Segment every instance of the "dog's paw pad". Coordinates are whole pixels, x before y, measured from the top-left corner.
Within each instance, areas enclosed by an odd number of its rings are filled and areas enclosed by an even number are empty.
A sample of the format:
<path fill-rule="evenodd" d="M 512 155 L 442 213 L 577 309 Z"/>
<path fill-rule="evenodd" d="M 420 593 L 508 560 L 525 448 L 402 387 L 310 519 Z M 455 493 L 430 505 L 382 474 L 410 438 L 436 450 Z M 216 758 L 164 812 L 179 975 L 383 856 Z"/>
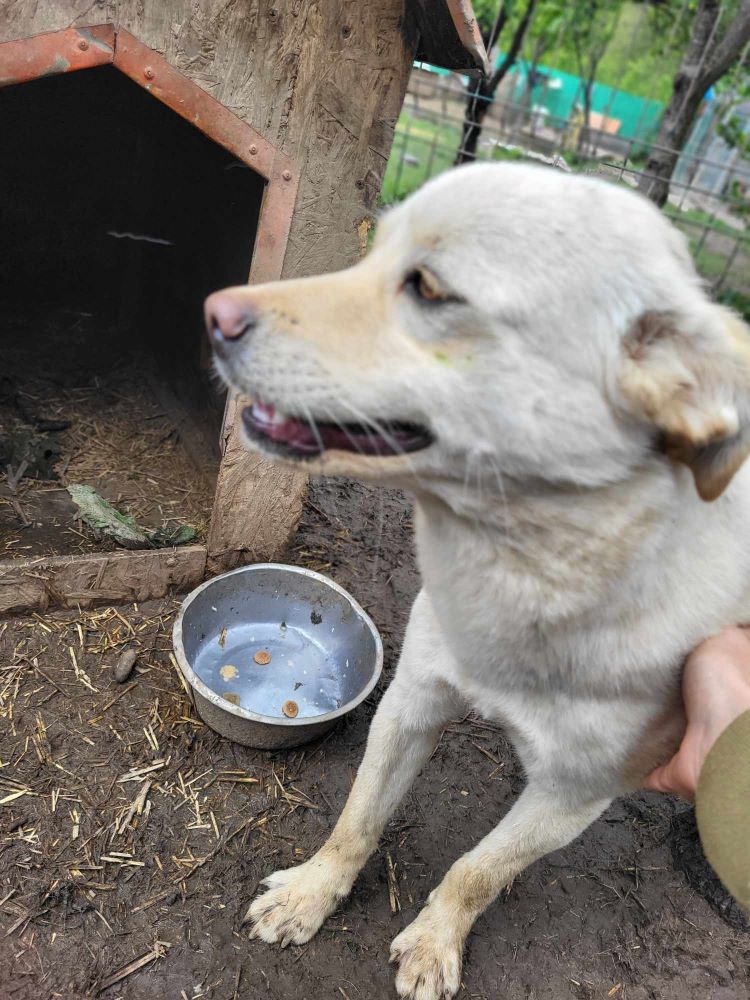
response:
<path fill-rule="evenodd" d="M 399 967 L 396 979 L 397 993 L 405 1000 L 449 1000 L 459 991 L 461 971 L 461 945 L 433 927 L 429 915 L 425 920 L 426 910 L 396 938 L 391 945 L 390 961 L 398 963 Z"/>

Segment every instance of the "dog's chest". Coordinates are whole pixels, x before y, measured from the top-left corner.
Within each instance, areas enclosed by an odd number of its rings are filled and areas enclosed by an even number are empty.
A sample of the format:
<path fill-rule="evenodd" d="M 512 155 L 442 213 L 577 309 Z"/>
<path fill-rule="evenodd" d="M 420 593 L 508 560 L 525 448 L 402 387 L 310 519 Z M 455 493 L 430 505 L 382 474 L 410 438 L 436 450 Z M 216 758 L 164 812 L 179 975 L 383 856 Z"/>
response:
<path fill-rule="evenodd" d="M 729 567 L 718 558 L 719 536 L 707 562 L 695 549 L 672 550 L 671 560 L 648 558 L 629 583 L 627 559 L 617 563 L 622 547 L 605 546 L 569 556 L 567 547 L 551 547 L 535 563 L 534 552 L 518 554 L 469 525 L 438 520 L 420 513 L 417 518 L 417 548 L 425 585 L 455 663 L 455 685 L 473 700 L 515 694 L 554 700 L 561 696 L 585 700 L 629 696 L 651 698 L 672 690 L 684 655 L 702 638 L 733 620 L 747 571 L 736 561 Z M 724 565 L 718 574 L 711 568 Z"/>

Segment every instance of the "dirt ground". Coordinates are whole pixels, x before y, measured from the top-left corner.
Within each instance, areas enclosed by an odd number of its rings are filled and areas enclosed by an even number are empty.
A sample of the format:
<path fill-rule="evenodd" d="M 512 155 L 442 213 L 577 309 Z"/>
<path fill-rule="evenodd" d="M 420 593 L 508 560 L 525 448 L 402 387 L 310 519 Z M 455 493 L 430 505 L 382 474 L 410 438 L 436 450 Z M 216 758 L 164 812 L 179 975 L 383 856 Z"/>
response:
<path fill-rule="evenodd" d="M 80 1000 L 101 995 L 107 1000 L 272 998 L 370 1000 L 395 996 L 388 943 L 415 915 L 450 863 L 496 823 L 519 793 L 524 778 L 499 730 L 475 718 L 459 719 L 447 727 L 434 756 L 391 823 L 350 898 L 310 944 L 284 952 L 250 940 L 241 920 L 260 879 L 274 869 L 306 858 L 319 847 L 341 809 L 363 750 L 369 720 L 392 670 L 417 580 L 412 553 L 409 503 L 397 493 L 377 493 L 351 483 L 316 483 L 286 560 L 323 570 L 352 591 L 372 615 L 383 634 L 387 655 L 383 684 L 355 715 L 319 742 L 283 754 L 247 750 L 224 741 L 199 724 L 170 663 L 170 624 L 176 601 L 0 622 L 0 996 L 5 1000 Z M 562 997 L 643 1000 L 742 1000 L 750 987 L 750 935 L 702 861 L 689 808 L 665 797 L 642 793 L 617 802 L 576 843 L 530 867 L 478 922 L 468 947 L 460 996 L 469 1000 L 543 1000 Z M 121 686 L 111 676 L 118 650 L 129 643 L 142 650 L 135 673 Z"/>

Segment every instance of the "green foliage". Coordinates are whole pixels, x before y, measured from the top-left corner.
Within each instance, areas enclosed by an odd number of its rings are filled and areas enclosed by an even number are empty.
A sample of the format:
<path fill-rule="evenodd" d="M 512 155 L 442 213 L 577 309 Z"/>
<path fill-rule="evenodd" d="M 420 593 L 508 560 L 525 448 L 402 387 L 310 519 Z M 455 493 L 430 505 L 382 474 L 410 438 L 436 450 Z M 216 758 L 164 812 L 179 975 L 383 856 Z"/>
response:
<path fill-rule="evenodd" d="M 739 149 L 744 156 L 750 153 L 750 133 L 745 132 L 745 121 L 737 115 L 731 113 L 728 118 L 717 125 L 717 133 L 724 141 L 730 147 Z"/>
<path fill-rule="evenodd" d="M 580 75 L 580 61 L 576 54 L 575 37 L 577 31 L 594 41 L 597 34 L 607 32 L 606 47 L 596 69 L 597 82 L 649 99 L 667 102 L 671 93 L 673 79 L 680 62 L 685 24 L 690 22 L 682 12 L 684 4 L 669 1 L 656 7 L 646 3 L 626 2 L 610 3 L 598 10 L 597 15 L 589 24 L 578 28 L 574 22 L 581 20 L 581 8 L 573 4 L 572 24 L 545 58 L 545 64 L 571 74 Z"/>
<path fill-rule="evenodd" d="M 575 75 L 581 75 L 581 54 L 586 55 L 605 42 L 605 49 L 596 69 L 596 81 L 637 96 L 667 103 L 671 95 L 673 82 L 689 39 L 698 0 L 583 0 L 573 3 L 568 0 L 540 0 L 524 42 L 523 57 Z M 474 0 L 473 6 L 483 32 L 487 34 L 492 29 L 502 0 Z M 524 0 L 505 0 L 508 18 L 500 40 L 500 48 L 506 47 L 521 18 L 526 5 Z M 737 10 L 739 0 L 723 0 L 719 34 L 723 34 Z"/>
<path fill-rule="evenodd" d="M 750 70 L 741 59 L 716 87 L 722 104 L 721 119 L 717 124 L 716 132 L 730 148 L 737 149 L 741 157 L 750 158 L 750 131 L 747 120 L 736 114 L 734 110 L 737 106 L 750 100 Z M 748 195 L 747 186 L 738 179 L 734 179 L 731 184 L 729 195 L 734 213 L 741 218 L 750 219 L 750 199 Z"/>
<path fill-rule="evenodd" d="M 717 126 L 717 133 L 729 147 L 738 149 L 743 156 L 750 155 L 750 131 L 746 131 L 748 122 L 734 113 L 734 109 L 740 104 L 750 100 L 750 69 L 743 65 L 738 63 L 719 85 L 718 89 L 721 95 L 720 99 L 724 102 L 724 118 Z"/>
<path fill-rule="evenodd" d="M 657 4 L 632 0 L 586 0 L 582 3 L 571 3 L 567 0 L 540 0 L 524 42 L 523 57 L 575 75 L 582 75 L 581 58 L 604 45 L 604 51 L 596 70 L 596 81 L 636 95 L 665 102 L 669 99 L 673 79 L 686 44 L 696 0 L 665 0 Z M 473 7 L 485 36 L 491 29 L 500 7 L 499 0 L 475 0 Z M 506 0 L 508 17 L 500 42 L 500 48 L 506 47 L 525 10 L 524 0 Z"/>
<path fill-rule="evenodd" d="M 474 0 L 472 6 L 482 32 L 486 36 L 490 31 L 497 15 L 500 4 L 500 0 Z"/>
<path fill-rule="evenodd" d="M 750 322 L 750 295 L 744 294 L 731 288 L 723 290 L 718 296 L 718 301 L 732 308 L 741 315 L 748 322 Z"/>

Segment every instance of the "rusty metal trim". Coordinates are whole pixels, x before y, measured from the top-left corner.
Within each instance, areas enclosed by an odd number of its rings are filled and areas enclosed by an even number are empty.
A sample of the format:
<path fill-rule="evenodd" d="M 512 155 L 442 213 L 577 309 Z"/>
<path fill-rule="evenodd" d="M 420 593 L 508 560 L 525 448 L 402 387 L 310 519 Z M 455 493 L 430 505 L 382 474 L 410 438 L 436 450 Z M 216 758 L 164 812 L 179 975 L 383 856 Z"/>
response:
<path fill-rule="evenodd" d="M 192 81 L 169 64 L 167 60 L 122 28 L 117 33 L 114 66 L 211 139 L 224 147 L 266 179 L 270 180 L 275 160 L 279 154 L 268 140 Z M 288 161 L 285 168 L 292 169 L 292 163 Z"/>
<path fill-rule="evenodd" d="M 36 79 L 110 64 L 114 61 L 115 37 L 114 24 L 109 23 L 85 28 L 73 28 L 0 43 L 0 87 L 15 85 Z"/>
<path fill-rule="evenodd" d="M 114 66 L 215 142 L 228 150 L 267 181 L 262 204 L 249 280 L 254 283 L 278 279 L 281 275 L 299 180 L 299 172 L 290 158 L 278 150 L 259 133 L 168 63 L 163 57 L 139 41 L 128 31 L 121 29 L 117 33 Z"/>
<path fill-rule="evenodd" d="M 472 7 L 470 0 L 445 0 L 452 20 L 462 45 L 478 68 L 486 75 L 491 71 L 488 57 L 477 19 Z"/>
<path fill-rule="evenodd" d="M 166 59 L 127 31 L 108 24 L 50 32 L 0 44 L 0 86 L 28 82 L 37 78 L 110 64 L 256 172 L 267 181 L 262 204 L 249 280 L 255 282 L 278 279 L 281 275 L 299 181 L 299 171 L 291 160 L 258 132 L 168 63 Z"/>
<path fill-rule="evenodd" d="M 279 279 L 281 277 L 286 250 L 299 183 L 299 173 L 289 168 L 289 158 L 278 154 L 273 164 L 271 175 L 262 201 L 249 279 L 250 283 L 260 283 Z"/>

